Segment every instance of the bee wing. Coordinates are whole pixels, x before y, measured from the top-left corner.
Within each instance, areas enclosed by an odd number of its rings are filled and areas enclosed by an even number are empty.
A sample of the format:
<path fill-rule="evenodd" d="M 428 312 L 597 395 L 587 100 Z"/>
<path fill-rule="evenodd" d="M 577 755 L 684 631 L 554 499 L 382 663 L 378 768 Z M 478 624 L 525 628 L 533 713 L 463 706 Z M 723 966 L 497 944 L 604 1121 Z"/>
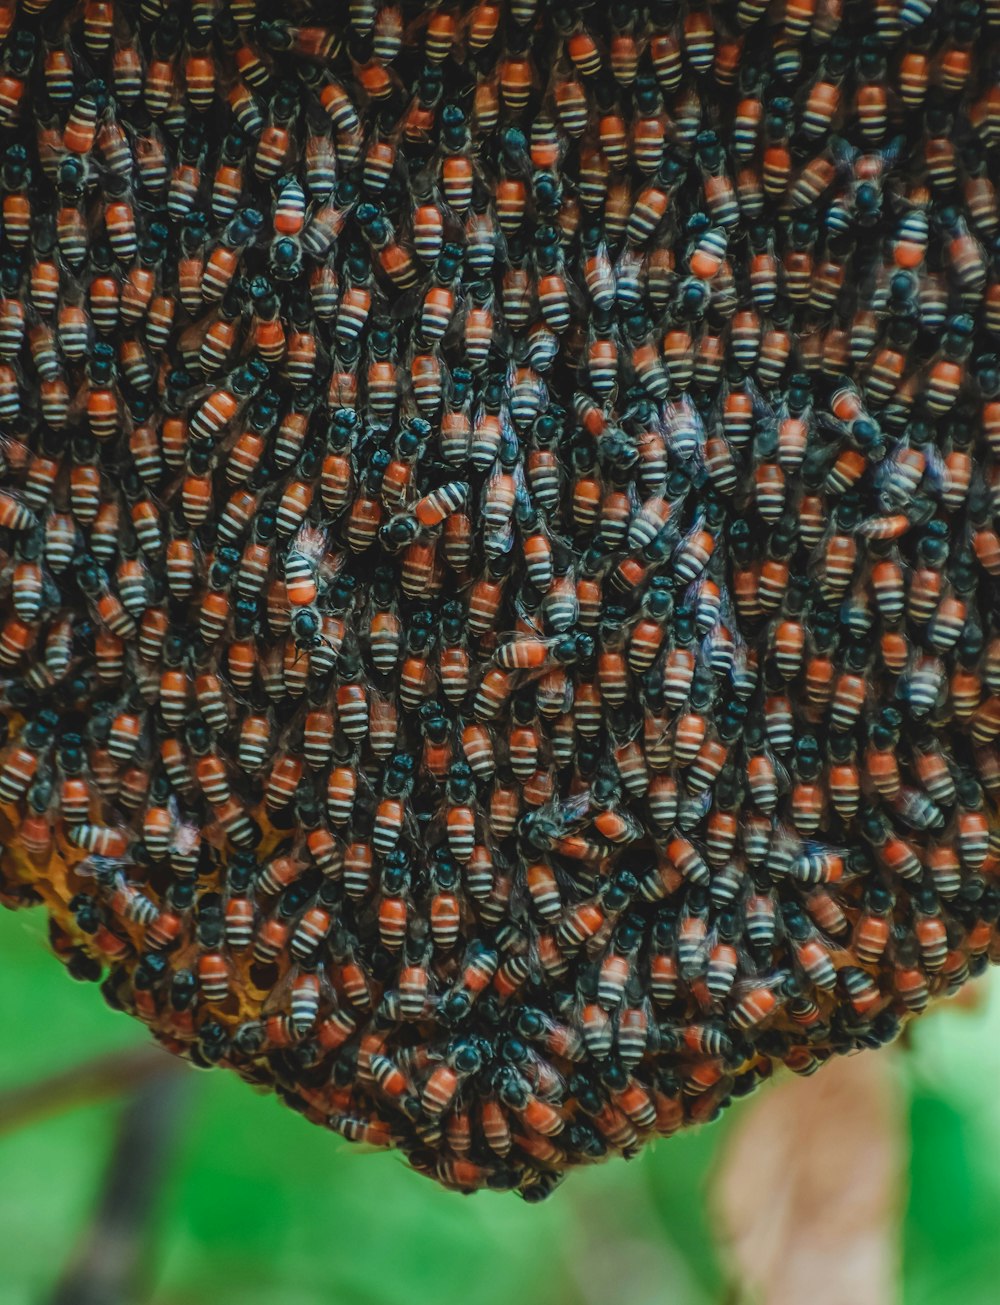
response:
<path fill-rule="evenodd" d="M 402 294 L 398 299 L 394 301 L 389 309 L 388 315 L 391 321 L 396 324 L 406 321 L 411 322 L 418 317 L 426 289 L 424 286 L 419 286 Z"/>
<path fill-rule="evenodd" d="M 936 497 L 941 497 L 948 488 L 950 481 L 949 473 L 943 456 L 935 445 L 928 445 L 926 452 L 926 476 L 934 489 Z"/>

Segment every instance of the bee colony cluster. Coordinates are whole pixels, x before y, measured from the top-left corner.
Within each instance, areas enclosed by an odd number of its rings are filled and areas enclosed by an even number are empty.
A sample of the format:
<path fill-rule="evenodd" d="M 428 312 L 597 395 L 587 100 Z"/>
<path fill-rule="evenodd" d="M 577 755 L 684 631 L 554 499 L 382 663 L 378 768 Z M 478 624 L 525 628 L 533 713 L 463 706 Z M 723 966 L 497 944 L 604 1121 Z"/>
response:
<path fill-rule="evenodd" d="M 1000 0 L 725 0 L 719 3 L 302 3 L 297 0 L 0 0 L 0 651 L 3 901 L 45 901 L 58 954 L 178 1055 L 231 1068 L 347 1138 L 398 1147 L 414 1167 L 449 1186 L 547 1194 L 565 1171 L 708 1119 L 782 1065 L 807 1075 L 832 1055 L 891 1041 L 905 1021 L 998 956 L 1000 454 Z"/>

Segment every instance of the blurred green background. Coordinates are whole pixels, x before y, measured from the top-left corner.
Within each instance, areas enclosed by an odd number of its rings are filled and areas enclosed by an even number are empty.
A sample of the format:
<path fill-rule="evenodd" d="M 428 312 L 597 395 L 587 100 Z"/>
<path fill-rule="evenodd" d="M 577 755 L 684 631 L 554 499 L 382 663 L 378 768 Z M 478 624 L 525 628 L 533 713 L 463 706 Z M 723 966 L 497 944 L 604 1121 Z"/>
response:
<path fill-rule="evenodd" d="M 175 1078 L 177 1126 L 165 1140 L 166 1158 L 143 1235 L 137 1305 L 465 1305 L 508 1305 L 512 1302 L 731 1305 L 748 1298 L 729 1270 L 705 1193 L 731 1133 L 754 1102 L 741 1103 L 717 1125 L 661 1143 L 630 1164 L 614 1163 L 575 1174 L 542 1206 L 529 1207 L 514 1197 L 485 1194 L 466 1199 L 438 1190 L 391 1155 L 357 1152 L 226 1074 L 185 1072 Z M 899 1109 L 909 1134 L 908 1191 L 901 1192 L 903 1270 L 897 1298 L 905 1305 L 994 1305 L 1000 1298 L 1000 991 L 996 983 L 974 1010 L 948 1009 L 915 1028 L 908 1047 L 898 1052 Z M 126 1097 L 119 1094 L 97 1101 L 65 1101 L 59 1110 L 14 1126 L 0 1114 L 0 1302 L 4 1305 L 41 1305 L 54 1300 L 73 1257 L 86 1245 Z M 144 1029 L 106 1008 L 95 989 L 73 983 L 47 950 L 40 912 L 0 913 L 0 1095 L 42 1082 L 98 1056 L 145 1045 Z M 851 1174 L 844 1174 L 845 1199 L 850 1199 Z"/>

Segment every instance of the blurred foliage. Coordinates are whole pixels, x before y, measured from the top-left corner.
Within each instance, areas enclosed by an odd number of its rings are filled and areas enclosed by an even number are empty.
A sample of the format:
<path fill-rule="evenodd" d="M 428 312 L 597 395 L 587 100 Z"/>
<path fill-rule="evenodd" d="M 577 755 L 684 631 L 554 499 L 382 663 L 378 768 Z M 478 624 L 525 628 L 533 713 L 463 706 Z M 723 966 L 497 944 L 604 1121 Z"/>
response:
<path fill-rule="evenodd" d="M 715 1126 L 661 1143 L 630 1164 L 617 1163 L 574 1174 L 547 1203 L 532 1208 L 509 1196 L 456 1197 L 409 1171 L 393 1155 L 360 1153 L 224 1073 L 183 1075 L 182 1123 L 157 1201 L 142 1305 L 440 1305 L 473 1300 L 479 1305 L 545 1300 L 547 1304 L 705 1305 L 744 1299 L 724 1279 L 725 1248 L 716 1247 L 704 1194 L 732 1121 L 754 1106 L 743 1102 Z M 904 1231 L 903 1305 L 993 1305 L 1000 1276 L 1000 1093 L 1000 1001 L 996 999 L 977 1010 L 937 1014 L 913 1030 L 910 1048 L 901 1054 L 899 1111 L 909 1113 L 912 1152 Z M 4 1305 L 43 1305 L 86 1227 L 100 1185 L 121 1102 L 80 1103 L 0 1137 L 1 1299 Z M 145 1031 L 69 980 L 47 949 L 40 913 L 0 914 L 0 1013 L 6 1054 L 0 1057 L 0 1090 L 36 1082 L 108 1051 L 143 1045 Z M 850 1200 L 851 1174 L 843 1174 L 844 1200 Z"/>

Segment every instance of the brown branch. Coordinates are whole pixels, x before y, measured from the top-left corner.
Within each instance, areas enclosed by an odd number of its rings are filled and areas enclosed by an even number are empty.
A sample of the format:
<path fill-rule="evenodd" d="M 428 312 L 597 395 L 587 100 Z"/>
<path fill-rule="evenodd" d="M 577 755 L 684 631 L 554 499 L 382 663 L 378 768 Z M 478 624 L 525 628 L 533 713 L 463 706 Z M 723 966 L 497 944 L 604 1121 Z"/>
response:
<path fill-rule="evenodd" d="M 156 1045 L 145 1046 L 107 1054 L 33 1083 L 0 1092 L 0 1136 L 44 1117 L 84 1104 L 134 1091 L 158 1076 L 173 1076 L 182 1071 L 181 1063 Z"/>
<path fill-rule="evenodd" d="M 176 1133 L 181 1121 L 184 1080 L 174 1073 L 164 1073 L 162 1059 L 155 1076 L 145 1081 L 122 1111 L 117 1137 L 94 1214 L 51 1297 L 49 1305 L 120 1305 L 141 1298 L 149 1261 L 148 1250 L 150 1226 L 163 1173 L 168 1166 Z"/>

